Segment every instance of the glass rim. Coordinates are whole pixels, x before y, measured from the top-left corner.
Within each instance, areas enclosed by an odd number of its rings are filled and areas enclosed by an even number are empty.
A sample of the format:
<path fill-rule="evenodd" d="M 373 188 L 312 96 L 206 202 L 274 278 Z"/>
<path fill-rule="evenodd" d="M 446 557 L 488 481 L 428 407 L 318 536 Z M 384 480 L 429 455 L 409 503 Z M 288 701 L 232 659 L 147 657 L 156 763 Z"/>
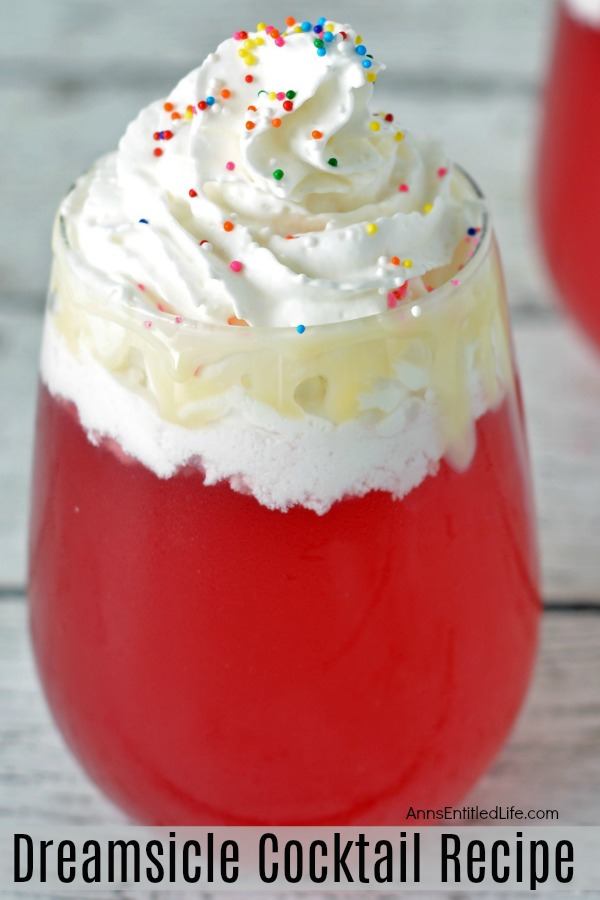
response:
<path fill-rule="evenodd" d="M 401 318 L 408 311 L 418 308 L 420 312 L 423 308 L 438 304 L 445 300 L 451 301 L 453 295 L 462 287 L 471 280 L 487 256 L 492 231 L 490 211 L 486 196 L 475 179 L 460 164 L 453 162 L 452 166 L 466 182 L 476 198 L 482 205 L 482 220 L 479 240 L 472 254 L 460 270 L 460 285 L 453 284 L 452 277 L 417 300 L 406 298 L 399 300 L 394 308 L 354 318 L 305 326 L 302 336 L 305 340 L 311 335 L 320 337 L 334 332 L 337 337 L 341 331 L 348 332 L 378 323 L 383 325 Z M 145 307 L 131 298 L 126 297 L 118 301 L 120 307 L 143 322 L 150 321 L 176 327 L 178 331 L 200 333 L 221 338 L 226 336 L 228 340 L 248 340 L 252 334 L 255 338 L 270 336 L 281 340 L 293 335 L 298 339 L 298 325 L 251 325 L 244 327 L 202 321 L 179 312 L 171 313 L 157 309 Z M 71 249 L 61 220 L 58 231 L 66 249 Z"/>

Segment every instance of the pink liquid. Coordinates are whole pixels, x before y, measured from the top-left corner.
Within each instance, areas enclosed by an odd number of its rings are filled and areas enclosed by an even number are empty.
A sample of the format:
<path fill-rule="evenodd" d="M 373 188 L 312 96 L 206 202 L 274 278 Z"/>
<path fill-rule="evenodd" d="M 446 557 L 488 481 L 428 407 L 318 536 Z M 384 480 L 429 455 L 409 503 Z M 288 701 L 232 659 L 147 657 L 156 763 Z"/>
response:
<path fill-rule="evenodd" d="M 427 807 L 458 800 L 484 770 L 504 740 L 524 696 L 535 652 L 539 607 L 536 589 L 536 558 L 520 416 L 511 400 L 479 419 L 475 460 L 462 474 L 445 464 L 400 502 L 381 492 L 339 502 L 322 518 L 301 507 L 281 514 L 222 484 L 206 487 L 196 469 L 162 481 L 141 465 L 87 439 L 72 407 L 40 390 L 31 549 L 31 610 L 34 647 L 48 700 L 67 741 L 94 780 L 138 821 L 168 824 L 381 824 L 402 822 L 409 804 Z"/>
<path fill-rule="evenodd" d="M 561 8 L 545 98 L 543 123 L 539 148 L 537 178 L 538 213 L 543 247 L 547 262 L 562 298 L 592 339 L 600 346 L 600 293 L 598 272 L 600 236 L 600 31 L 573 18 L 565 9 Z"/>

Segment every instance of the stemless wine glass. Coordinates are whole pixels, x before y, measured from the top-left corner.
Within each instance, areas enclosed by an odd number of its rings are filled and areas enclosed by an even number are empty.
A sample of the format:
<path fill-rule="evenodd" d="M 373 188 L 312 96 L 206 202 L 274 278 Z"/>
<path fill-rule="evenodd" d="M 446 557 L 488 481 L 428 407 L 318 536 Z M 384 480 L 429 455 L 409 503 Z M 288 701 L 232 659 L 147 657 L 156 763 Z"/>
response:
<path fill-rule="evenodd" d="M 591 339 L 600 347 L 600 302 L 595 272 L 600 234 L 600 118 L 598 114 L 598 96 L 600 88 L 600 4 L 595 0 L 569 0 L 559 5 L 554 44 L 543 103 L 543 113 L 537 164 L 537 200 L 539 227 L 545 259 L 562 299 Z"/>
<path fill-rule="evenodd" d="M 464 269 L 416 302 L 408 299 L 382 315 L 308 329 L 212 327 L 108 299 L 84 282 L 59 227 L 55 237 L 55 265 L 42 355 L 30 553 L 31 624 L 37 664 L 50 706 L 69 745 L 95 782 L 137 821 L 174 824 L 390 824 L 404 821 L 409 805 L 431 807 L 459 800 L 497 753 L 523 700 L 535 654 L 539 611 L 536 552 L 522 406 L 512 351 L 499 255 L 487 218 L 477 237 L 467 236 Z M 382 453 L 371 477 L 396 466 L 396 484 L 367 491 L 363 483 L 325 509 L 300 502 L 285 511 L 271 507 L 234 479 L 213 481 L 197 459 L 162 478 L 143 462 L 146 419 L 165 422 L 190 438 L 220 419 L 219 402 L 232 389 L 300 429 L 309 415 L 341 441 L 349 467 L 377 440 Z M 328 444 L 315 439 L 296 454 L 293 434 L 273 428 L 262 446 L 274 480 L 286 478 L 279 461 L 289 457 L 301 471 L 328 473 Z M 134 417 L 129 399 L 142 429 L 129 443 L 118 436 Z"/>

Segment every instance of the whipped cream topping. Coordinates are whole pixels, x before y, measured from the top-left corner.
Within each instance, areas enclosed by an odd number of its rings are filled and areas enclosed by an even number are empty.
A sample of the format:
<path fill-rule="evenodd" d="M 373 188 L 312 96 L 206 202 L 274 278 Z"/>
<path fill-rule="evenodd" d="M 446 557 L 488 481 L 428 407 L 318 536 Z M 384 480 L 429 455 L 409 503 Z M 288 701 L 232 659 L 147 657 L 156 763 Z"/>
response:
<path fill-rule="evenodd" d="M 270 29 L 238 34 L 222 43 L 200 67 L 183 78 L 168 97 L 147 106 L 128 128 L 116 152 L 104 157 L 78 183 L 61 208 L 68 244 L 79 262 L 114 291 L 132 295 L 152 308 L 206 322 L 280 326 L 312 325 L 352 319 L 384 311 L 406 295 L 416 297 L 450 276 L 457 266 L 455 252 L 469 227 L 480 225 L 479 205 L 466 195 L 438 143 L 405 133 L 390 113 L 369 112 L 374 82 L 382 68 L 350 27 L 326 22 L 315 32 L 297 24 L 280 35 Z"/>
<path fill-rule="evenodd" d="M 61 206 L 55 231 L 53 272 L 41 367 L 42 380 L 53 395 L 72 402 L 91 443 L 107 445 L 125 462 L 134 458 L 163 479 L 189 464 L 198 468 L 207 484 L 225 481 L 269 508 L 285 510 L 298 504 L 322 514 L 341 499 L 383 489 L 399 499 L 436 471 L 442 458 L 461 471 L 469 465 L 475 446 L 475 421 L 512 390 L 512 366 L 499 261 L 479 193 L 465 173 L 451 165 L 436 142 L 410 135 L 385 111 L 369 111 L 373 87 L 381 67 L 351 28 L 327 21 L 290 26 L 282 34 L 266 27 L 228 39 L 165 98 L 149 105 L 128 128 L 117 151 L 101 159 L 76 185 Z"/>
<path fill-rule="evenodd" d="M 566 0 L 568 8 L 573 15 L 590 24 L 600 27 L 600 0 Z"/>

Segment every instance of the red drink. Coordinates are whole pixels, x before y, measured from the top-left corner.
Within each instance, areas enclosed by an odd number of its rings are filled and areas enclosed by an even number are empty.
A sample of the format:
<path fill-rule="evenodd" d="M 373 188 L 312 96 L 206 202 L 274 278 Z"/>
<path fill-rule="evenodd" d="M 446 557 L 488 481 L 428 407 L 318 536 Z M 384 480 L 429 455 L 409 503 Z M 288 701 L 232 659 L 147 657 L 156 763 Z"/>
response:
<path fill-rule="evenodd" d="M 543 122 L 538 156 L 537 183 L 539 222 L 546 260 L 563 300 L 592 339 L 600 346 L 600 295 L 597 284 L 597 250 L 600 236 L 600 109 L 598 101 L 600 86 L 600 15 L 597 26 L 571 13 L 567 6 L 562 4 L 558 20 L 555 45 L 545 94 Z"/>
<path fill-rule="evenodd" d="M 105 444 L 93 446 L 80 426 L 74 409 L 41 389 L 32 535 L 31 601 L 36 655 L 50 703 L 70 746 L 100 786 L 135 817 L 145 822 L 234 824 L 393 823 L 401 820 L 409 806 L 437 806 L 460 798 L 497 751 L 516 714 L 529 677 L 535 645 L 538 614 L 534 548 L 520 417 L 511 398 L 478 420 L 476 456 L 464 473 L 445 464 L 401 501 L 381 492 L 339 502 L 323 517 L 300 507 L 281 514 L 222 484 L 206 487 L 194 468 L 164 480 Z"/>

